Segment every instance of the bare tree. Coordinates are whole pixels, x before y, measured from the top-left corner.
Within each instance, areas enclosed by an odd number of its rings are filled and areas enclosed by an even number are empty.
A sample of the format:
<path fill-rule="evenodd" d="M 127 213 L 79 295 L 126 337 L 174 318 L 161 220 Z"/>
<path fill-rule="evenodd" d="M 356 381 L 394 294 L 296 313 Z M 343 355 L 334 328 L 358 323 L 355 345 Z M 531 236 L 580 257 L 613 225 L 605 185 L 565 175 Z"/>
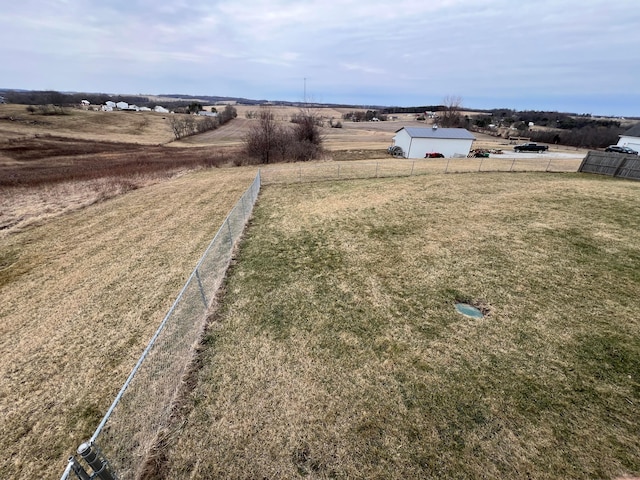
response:
<path fill-rule="evenodd" d="M 438 124 L 443 127 L 460 127 L 463 123 L 464 120 L 461 113 L 462 107 L 462 97 L 449 95 L 444 98 L 442 107 L 438 114 Z"/>
<path fill-rule="evenodd" d="M 245 149 L 250 156 L 259 158 L 261 163 L 269 164 L 276 149 L 278 142 L 278 136 L 281 130 L 278 126 L 272 111 L 268 109 L 260 111 L 258 118 L 258 123 L 250 128 L 244 139 L 245 145 Z"/>

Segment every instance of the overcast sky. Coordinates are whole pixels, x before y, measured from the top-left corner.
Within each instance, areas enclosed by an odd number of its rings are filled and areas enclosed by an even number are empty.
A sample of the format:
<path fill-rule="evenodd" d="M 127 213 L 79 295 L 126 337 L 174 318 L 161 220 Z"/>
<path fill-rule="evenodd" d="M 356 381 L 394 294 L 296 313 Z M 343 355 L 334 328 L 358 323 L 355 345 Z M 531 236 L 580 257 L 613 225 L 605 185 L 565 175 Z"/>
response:
<path fill-rule="evenodd" d="M 302 0 L 5 0 L 0 10 L 0 88 L 140 94 L 174 93 L 246 97 L 254 99 L 301 101 L 305 99 L 323 103 L 404 106 L 438 104 L 447 96 L 459 96 L 466 107 L 552 110 L 609 115 L 640 116 L 640 4 L 639 0 Z"/>

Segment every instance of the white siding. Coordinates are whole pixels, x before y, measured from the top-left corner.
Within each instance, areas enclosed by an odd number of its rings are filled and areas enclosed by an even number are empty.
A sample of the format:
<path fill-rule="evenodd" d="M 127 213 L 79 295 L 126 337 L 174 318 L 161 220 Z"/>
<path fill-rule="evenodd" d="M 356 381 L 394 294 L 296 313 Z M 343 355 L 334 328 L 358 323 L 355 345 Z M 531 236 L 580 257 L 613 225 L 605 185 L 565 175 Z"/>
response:
<path fill-rule="evenodd" d="M 431 153 L 436 152 L 441 153 L 446 157 L 462 156 L 466 157 L 470 151 L 473 140 L 459 139 L 418 138 L 413 138 L 404 130 L 400 130 L 394 138 L 394 145 L 402 147 L 405 158 L 424 158 L 426 153 Z"/>
<path fill-rule="evenodd" d="M 627 136 L 622 135 L 619 140 L 617 144 L 619 146 L 625 146 L 637 151 L 640 152 L 640 138 Z"/>

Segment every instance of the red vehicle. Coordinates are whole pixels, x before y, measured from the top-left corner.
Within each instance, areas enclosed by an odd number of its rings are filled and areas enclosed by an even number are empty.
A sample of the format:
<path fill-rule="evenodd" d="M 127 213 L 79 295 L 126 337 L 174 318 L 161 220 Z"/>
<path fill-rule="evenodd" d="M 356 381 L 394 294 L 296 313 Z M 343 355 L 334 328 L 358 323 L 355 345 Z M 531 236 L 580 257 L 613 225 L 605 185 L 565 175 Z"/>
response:
<path fill-rule="evenodd" d="M 436 152 L 429 152 L 431 153 L 426 153 L 424 158 L 444 158 L 444 156 L 442 153 Z"/>

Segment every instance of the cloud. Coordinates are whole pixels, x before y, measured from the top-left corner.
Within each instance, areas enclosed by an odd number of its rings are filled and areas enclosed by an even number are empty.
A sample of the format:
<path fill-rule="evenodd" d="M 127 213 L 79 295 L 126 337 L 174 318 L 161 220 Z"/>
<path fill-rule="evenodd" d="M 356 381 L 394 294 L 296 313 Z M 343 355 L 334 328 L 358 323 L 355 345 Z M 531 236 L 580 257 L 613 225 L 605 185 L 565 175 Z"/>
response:
<path fill-rule="evenodd" d="M 469 98 L 492 98 L 524 103 L 527 98 L 553 98 L 640 94 L 639 67 L 632 57 L 640 48 L 640 13 L 635 0 L 522 0 L 516 4 L 507 0 L 368 0 L 345 0 L 337 3 L 314 0 L 109 0 L 26 0 L 5 5 L 0 20 L 0 56 L 6 60 L 0 67 L 4 87 L 126 91 L 131 88 L 160 93 L 166 87 L 175 92 L 283 99 L 298 98 L 302 77 L 327 101 L 365 95 L 392 103 L 430 103 L 449 93 Z M 32 76 L 36 65 L 48 74 L 39 80 Z"/>

